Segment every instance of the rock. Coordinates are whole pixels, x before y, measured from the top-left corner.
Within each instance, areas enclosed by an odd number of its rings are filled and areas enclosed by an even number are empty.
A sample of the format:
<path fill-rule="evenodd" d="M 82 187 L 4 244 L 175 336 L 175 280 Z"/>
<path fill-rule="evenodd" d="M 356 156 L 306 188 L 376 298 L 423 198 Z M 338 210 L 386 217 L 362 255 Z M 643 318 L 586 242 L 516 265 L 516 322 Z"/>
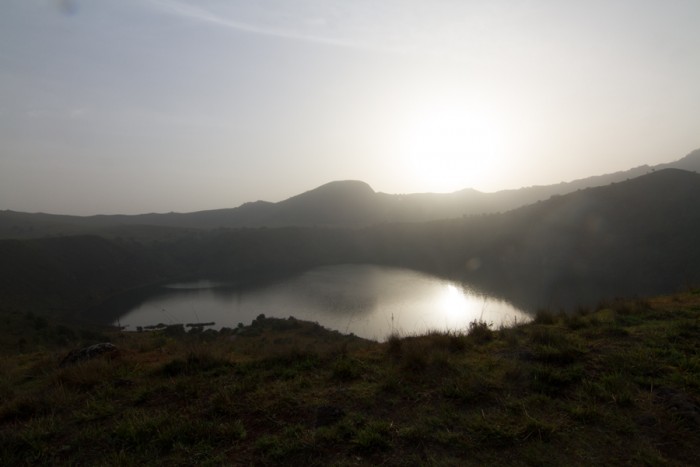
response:
<path fill-rule="evenodd" d="M 77 349 L 70 352 L 64 357 L 59 366 L 63 367 L 94 358 L 98 356 L 108 354 L 113 356 L 119 352 L 117 347 L 110 343 L 101 343 L 80 349 Z"/>

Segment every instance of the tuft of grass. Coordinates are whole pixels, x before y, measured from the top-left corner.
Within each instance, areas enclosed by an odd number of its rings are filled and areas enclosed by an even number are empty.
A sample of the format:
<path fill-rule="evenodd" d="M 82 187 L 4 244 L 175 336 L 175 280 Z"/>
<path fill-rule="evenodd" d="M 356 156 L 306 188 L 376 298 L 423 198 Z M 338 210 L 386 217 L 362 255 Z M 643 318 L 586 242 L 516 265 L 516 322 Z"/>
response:
<path fill-rule="evenodd" d="M 332 374 L 333 378 L 342 381 L 351 381 L 359 378 L 362 373 L 362 363 L 358 360 L 343 355 L 335 361 L 332 367 Z"/>
<path fill-rule="evenodd" d="M 353 444 L 355 445 L 357 450 L 363 453 L 368 454 L 380 451 L 384 451 L 389 449 L 391 445 L 391 431 L 392 425 L 386 421 L 378 420 L 373 420 L 368 423 L 359 430 L 357 432 L 353 440 Z"/>
<path fill-rule="evenodd" d="M 292 462 L 296 459 L 299 462 L 307 457 L 306 454 L 309 448 L 306 441 L 307 433 L 303 427 L 297 424 L 286 427 L 280 434 L 267 434 L 262 436 L 255 441 L 254 446 L 255 451 L 261 456 L 262 460 L 267 462 L 282 463 Z"/>
<path fill-rule="evenodd" d="M 534 324 L 549 325 L 554 324 L 558 322 L 558 317 L 555 313 L 550 310 L 546 309 L 540 309 L 536 311 L 535 317 L 533 320 Z"/>
<path fill-rule="evenodd" d="M 402 339 L 397 333 L 393 333 L 389 335 L 386 341 L 386 347 L 388 355 L 393 356 L 391 357 L 397 358 L 401 356 L 403 344 Z"/>
<path fill-rule="evenodd" d="M 199 351 L 189 353 L 186 358 L 175 358 L 161 367 L 160 371 L 164 376 L 173 377 L 183 375 L 191 375 L 199 373 L 217 373 L 231 369 L 233 366 L 231 362 L 226 359 L 210 354 L 212 353 Z"/>
<path fill-rule="evenodd" d="M 469 323 L 467 334 L 472 341 L 479 343 L 483 343 L 491 341 L 493 338 L 493 332 L 490 325 L 483 321 L 473 321 Z"/>
<path fill-rule="evenodd" d="M 563 368 L 544 365 L 534 365 L 531 370 L 531 387 L 536 391 L 551 395 L 561 395 L 564 389 L 582 380 L 584 373 L 582 366 L 572 366 Z"/>
<path fill-rule="evenodd" d="M 403 351 L 401 357 L 401 368 L 408 374 L 419 374 L 428 368 L 429 359 L 428 346 L 423 342 L 414 338 L 412 339 L 406 339 L 402 345 Z"/>
<path fill-rule="evenodd" d="M 468 375 L 458 378 L 454 378 L 447 381 L 441 388 L 441 392 L 446 398 L 469 404 L 490 402 L 494 400 L 495 395 L 498 391 L 498 388 L 494 382 L 480 373 Z"/>

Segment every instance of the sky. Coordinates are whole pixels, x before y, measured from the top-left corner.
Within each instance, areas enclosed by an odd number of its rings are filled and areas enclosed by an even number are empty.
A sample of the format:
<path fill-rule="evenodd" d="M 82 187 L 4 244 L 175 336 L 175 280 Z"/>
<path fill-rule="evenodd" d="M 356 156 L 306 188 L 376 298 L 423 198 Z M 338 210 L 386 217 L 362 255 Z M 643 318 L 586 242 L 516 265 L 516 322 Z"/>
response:
<path fill-rule="evenodd" d="M 559 182 L 677 160 L 700 146 L 700 2 L 696 0 L 196 0 L 3 0 L 0 4 L 0 209 L 68 214 L 183 212 L 230 207 L 257 200 L 279 201 L 334 180 L 357 179 L 385 193 L 448 192 L 471 187 L 486 192 Z"/>

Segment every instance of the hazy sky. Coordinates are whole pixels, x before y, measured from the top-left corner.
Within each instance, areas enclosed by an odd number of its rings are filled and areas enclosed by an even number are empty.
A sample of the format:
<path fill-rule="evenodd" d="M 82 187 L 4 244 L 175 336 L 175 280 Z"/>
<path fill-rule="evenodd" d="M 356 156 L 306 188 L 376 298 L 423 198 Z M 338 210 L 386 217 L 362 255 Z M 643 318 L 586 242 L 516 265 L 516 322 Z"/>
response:
<path fill-rule="evenodd" d="M 258 199 L 277 201 L 336 179 L 361 179 L 378 191 L 397 193 L 455 190 L 470 187 L 485 191 L 557 182 L 678 159 L 700 146 L 700 0 L 533 0 L 529 1 L 469 0 L 2 0 L 0 7 L 0 209 L 78 214 L 186 211 L 235 206 Z"/>

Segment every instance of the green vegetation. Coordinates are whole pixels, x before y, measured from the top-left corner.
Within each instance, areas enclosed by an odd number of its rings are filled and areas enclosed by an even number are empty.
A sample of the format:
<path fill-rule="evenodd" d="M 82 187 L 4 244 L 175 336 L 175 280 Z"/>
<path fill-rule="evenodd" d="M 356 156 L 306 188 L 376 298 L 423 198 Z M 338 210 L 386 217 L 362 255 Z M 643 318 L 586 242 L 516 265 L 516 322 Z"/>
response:
<path fill-rule="evenodd" d="M 390 336 L 384 344 L 328 331 L 313 323 L 258 317 L 251 325 L 234 330 L 186 332 L 183 328 L 148 332 L 86 332 L 48 322 L 28 314 L 6 314 L 0 361 L 0 465 L 126 465 L 159 463 L 165 465 L 292 464 L 325 465 L 615 465 L 698 465 L 700 438 L 700 292 L 644 300 L 618 301 L 570 314 L 541 311 L 531 323 L 495 330 L 476 322 L 462 332 L 433 332 L 420 336 Z M 109 339 L 120 351 L 60 368 L 59 363 L 71 349 Z"/>

